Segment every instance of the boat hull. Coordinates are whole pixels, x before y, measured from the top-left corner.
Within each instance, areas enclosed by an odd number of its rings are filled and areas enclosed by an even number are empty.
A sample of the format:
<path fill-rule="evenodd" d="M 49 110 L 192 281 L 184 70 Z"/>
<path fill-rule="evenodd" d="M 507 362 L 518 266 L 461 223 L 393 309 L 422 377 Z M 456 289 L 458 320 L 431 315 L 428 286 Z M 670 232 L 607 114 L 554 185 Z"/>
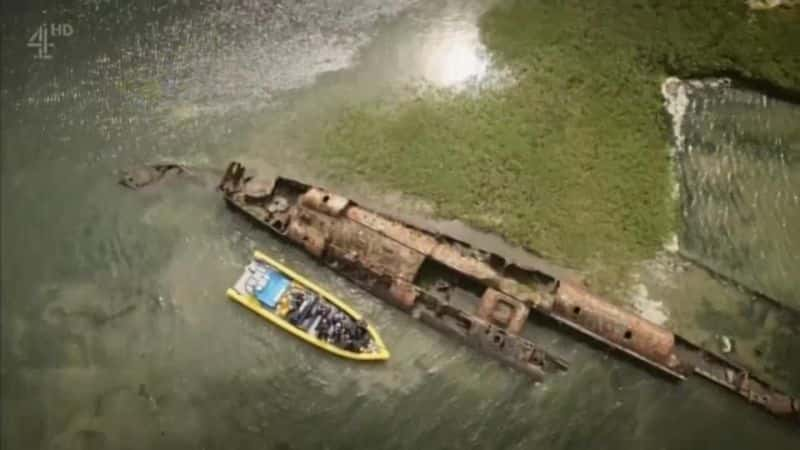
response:
<path fill-rule="evenodd" d="M 355 352 L 342 348 L 320 339 L 291 323 L 275 312 L 263 306 L 259 300 L 251 294 L 245 292 L 241 292 L 234 288 L 229 288 L 226 293 L 229 298 L 296 337 L 310 344 L 327 352 L 346 359 L 361 361 L 383 361 L 389 359 L 390 355 L 380 336 L 371 324 L 367 324 L 367 331 L 372 341 L 375 350 L 370 352 Z M 255 252 L 253 259 L 266 264 L 299 285 L 317 295 L 357 321 L 362 320 L 362 316 L 340 299 L 316 284 L 289 268 L 260 252 Z"/>

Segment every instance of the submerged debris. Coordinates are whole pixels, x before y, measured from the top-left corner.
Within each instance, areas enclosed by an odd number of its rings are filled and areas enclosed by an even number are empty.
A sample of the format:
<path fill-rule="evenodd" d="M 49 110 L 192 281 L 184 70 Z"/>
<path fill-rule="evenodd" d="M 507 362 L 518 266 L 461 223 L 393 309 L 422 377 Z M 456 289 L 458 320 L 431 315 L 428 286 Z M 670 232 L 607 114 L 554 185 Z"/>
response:
<path fill-rule="evenodd" d="M 733 340 L 729 337 L 724 335 L 721 335 L 719 339 L 720 339 L 721 352 L 724 354 L 728 354 L 732 352 L 734 348 Z"/>
<path fill-rule="evenodd" d="M 168 174 L 181 174 L 186 172 L 186 168 L 178 164 L 159 164 L 155 165 L 138 167 L 124 172 L 119 182 L 122 185 L 131 189 L 140 189 L 144 187 L 158 182 Z"/>

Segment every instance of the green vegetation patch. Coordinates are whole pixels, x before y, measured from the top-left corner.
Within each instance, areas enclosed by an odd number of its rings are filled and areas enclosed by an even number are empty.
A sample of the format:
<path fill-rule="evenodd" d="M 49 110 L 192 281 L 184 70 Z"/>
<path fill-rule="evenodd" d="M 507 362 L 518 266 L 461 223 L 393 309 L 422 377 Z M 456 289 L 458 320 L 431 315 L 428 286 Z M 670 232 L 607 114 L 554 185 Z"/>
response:
<path fill-rule="evenodd" d="M 591 271 L 608 283 L 632 263 L 652 255 L 676 227 L 676 206 L 672 199 L 671 162 L 668 154 L 669 136 L 659 87 L 667 73 L 682 76 L 718 73 L 736 73 L 790 89 L 800 88 L 800 23 L 792 12 L 749 12 L 741 1 L 694 1 L 620 0 L 609 2 L 519 0 L 502 3 L 481 18 L 482 38 L 500 65 L 509 65 L 518 81 L 509 88 L 466 93 L 426 92 L 404 103 L 363 104 L 347 110 L 328 127 L 322 147 L 324 156 L 333 160 L 333 170 L 341 176 L 359 175 L 381 186 L 411 193 L 433 202 L 442 216 L 461 218 L 474 225 L 496 231 L 559 262 Z"/>

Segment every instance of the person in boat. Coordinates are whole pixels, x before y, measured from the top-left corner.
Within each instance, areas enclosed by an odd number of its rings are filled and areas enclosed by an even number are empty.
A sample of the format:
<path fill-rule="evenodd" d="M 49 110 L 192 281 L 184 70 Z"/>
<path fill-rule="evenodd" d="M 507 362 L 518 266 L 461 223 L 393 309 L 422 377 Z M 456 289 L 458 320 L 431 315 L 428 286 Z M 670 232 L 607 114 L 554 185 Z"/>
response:
<path fill-rule="evenodd" d="M 328 340 L 329 332 L 329 321 L 327 317 L 323 317 L 320 323 L 318 330 L 318 338 L 323 341 L 327 341 Z"/>
<path fill-rule="evenodd" d="M 299 296 L 303 299 L 301 304 L 295 313 L 290 313 L 289 320 L 290 323 L 295 326 L 301 326 L 310 315 L 311 312 L 318 301 L 316 296 L 309 294 L 299 293 Z"/>
<path fill-rule="evenodd" d="M 358 320 L 355 324 L 353 332 L 353 345 L 359 352 L 368 347 L 370 338 L 368 331 L 366 322 L 362 320 Z"/>

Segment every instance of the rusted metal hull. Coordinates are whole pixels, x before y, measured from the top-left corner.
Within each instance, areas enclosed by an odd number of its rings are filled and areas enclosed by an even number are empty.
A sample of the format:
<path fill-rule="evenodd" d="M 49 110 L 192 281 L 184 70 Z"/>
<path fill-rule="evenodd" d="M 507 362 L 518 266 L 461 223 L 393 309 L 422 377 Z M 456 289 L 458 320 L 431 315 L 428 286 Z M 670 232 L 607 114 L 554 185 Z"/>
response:
<path fill-rule="evenodd" d="M 284 238 L 298 245 L 325 264 L 370 292 L 432 326 L 458 338 L 538 380 L 548 372 L 567 369 L 567 363 L 519 334 L 530 313 L 543 315 L 639 360 L 677 380 L 698 374 L 762 406 L 774 414 L 800 422 L 800 402 L 771 388 L 744 369 L 725 359 L 691 344 L 665 328 L 643 319 L 590 293 L 576 283 L 558 279 L 541 268 L 519 266 L 501 256 L 483 251 L 449 237 L 432 233 L 363 207 L 346 198 L 321 188 L 284 178 L 264 182 L 246 176 L 244 167 L 232 162 L 219 185 L 228 204 Z"/>

